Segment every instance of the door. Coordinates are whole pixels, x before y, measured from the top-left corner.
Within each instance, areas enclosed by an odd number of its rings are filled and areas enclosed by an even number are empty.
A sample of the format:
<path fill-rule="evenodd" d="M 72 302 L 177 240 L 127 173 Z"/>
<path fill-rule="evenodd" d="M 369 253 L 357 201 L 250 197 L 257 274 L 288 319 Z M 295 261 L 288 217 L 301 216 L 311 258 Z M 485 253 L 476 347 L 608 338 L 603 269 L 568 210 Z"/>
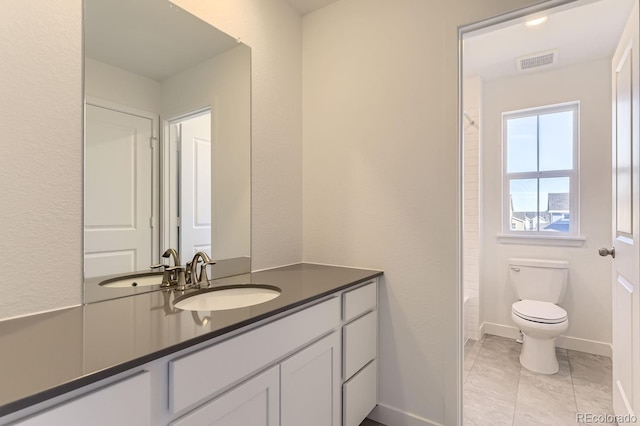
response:
<path fill-rule="evenodd" d="M 152 263 L 152 219 L 153 151 L 152 147 L 153 119 L 94 105 L 86 104 L 85 137 L 85 277 L 89 277 L 146 270 Z"/>
<path fill-rule="evenodd" d="M 279 367 L 275 366 L 263 373 L 245 382 L 174 422 L 169 426 L 238 426 L 242 425 L 261 426 L 280 426 Z"/>
<path fill-rule="evenodd" d="M 340 390 L 341 360 L 340 338 L 337 331 L 292 356 L 281 364 L 281 426 L 339 426 L 341 417 L 341 394 Z"/>
<path fill-rule="evenodd" d="M 212 208 L 211 189 L 212 185 L 211 168 L 212 161 L 211 140 L 211 118 L 210 111 L 181 120 L 179 124 L 180 128 L 180 200 L 179 204 L 180 228 L 179 250 L 185 260 L 201 250 L 211 256 L 211 214 Z"/>
<path fill-rule="evenodd" d="M 612 335 L 613 345 L 613 400 L 615 415 L 623 415 L 632 414 L 640 408 L 640 340 L 639 327 L 640 323 L 639 298 L 640 272 L 640 200 L 640 181 L 639 177 L 640 155 L 639 131 L 638 52 L 638 1 L 635 5 L 615 53 L 612 61 L 613 129 L 612 147 L 613 171 L 613 227 L 612 238 L 615 254 L 613 261 L 612 297 L 613 301 Z"/>

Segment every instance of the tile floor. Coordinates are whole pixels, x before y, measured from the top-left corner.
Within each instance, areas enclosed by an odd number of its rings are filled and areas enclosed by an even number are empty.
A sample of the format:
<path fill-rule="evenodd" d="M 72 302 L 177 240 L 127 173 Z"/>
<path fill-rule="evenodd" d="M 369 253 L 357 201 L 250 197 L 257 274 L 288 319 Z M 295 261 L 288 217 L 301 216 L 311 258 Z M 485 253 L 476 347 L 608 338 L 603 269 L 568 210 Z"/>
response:
<path fill-rule="evenodd" d="M 557 351 L 560 370 L 556 375 L 542 375 L 531 372 L 520 365 L 519 360 L 521 345 L 510 339 L 486 334 L 483 339 L 476 341 L 469 340 L 465 346 L 463 407 L 464 407 L 464 425 L 550 425 L 555 426 L 580 424 L 577 420 L 577 413 L 612 414 L 612 399 L 611 359 L 607 357 L 558 348 Z"/>

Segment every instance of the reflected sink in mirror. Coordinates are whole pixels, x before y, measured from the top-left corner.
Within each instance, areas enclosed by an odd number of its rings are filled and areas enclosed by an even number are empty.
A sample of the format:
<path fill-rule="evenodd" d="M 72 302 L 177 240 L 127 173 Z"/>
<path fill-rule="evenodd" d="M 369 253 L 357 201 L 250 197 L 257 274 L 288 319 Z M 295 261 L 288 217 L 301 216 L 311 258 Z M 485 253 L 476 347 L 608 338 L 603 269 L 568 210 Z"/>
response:
<path fill-rule="evenodd" d="M 142 287 L 147 286 L 158 285 L 162 284 L 163 272 L 150 272 L 148 273 L 132 274 L 127 276 L 117 277 L 105 280 L 99 283 L 100 286 L 111 288 L 119 288 Z"/>
<path fill-rule="evenodd" d="M 232 285 L 203 290 L 180 297 L 174 303 L 175 307 L 183 310 L 198 311 L 214 311 L 234 309 L 251 306 L 267 302 L 276 298 L 281 295 L 281 290 L 277 287 L 269 285 Z"/>

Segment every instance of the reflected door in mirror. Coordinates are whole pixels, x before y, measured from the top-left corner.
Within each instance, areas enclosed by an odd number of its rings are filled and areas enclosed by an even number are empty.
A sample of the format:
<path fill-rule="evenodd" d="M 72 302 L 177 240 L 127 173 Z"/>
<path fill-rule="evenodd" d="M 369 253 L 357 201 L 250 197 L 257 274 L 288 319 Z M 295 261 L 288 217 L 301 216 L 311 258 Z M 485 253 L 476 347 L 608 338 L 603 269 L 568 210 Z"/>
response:
<path fill-rule="evenodd" d="M 179 148 L 176 153 L 176 161 L 171 161 L 171 165 L 176 166 L 177 170 L 171 172 L 171 176 L 176 176 L 178 182 L 175 186 L 177 194 L 170 194 L 166 198 L 171 204 L 176 206 L 178 219 L 174 221 L 176 228 L 170 233 L 177 236 L 177 241 L 169 241 L 169 247 L 178 247 L 183 258 L 189 258 L 200 251 L 212 256 L 211 246 L 212 236 L 211 224 L 212 182 L 211 170 L 212 158 L 211 125 L 211 114 L 210 109 L 172 121 L 170 134 L 176 136 Z M 173 183 L 170 188 L 174 187 Z"/>
<path fill-rule="evenodd" d="M 153 120 L 124 112 L 89 104 L 86 107 L 85 228 L 85 277 L 91 277 L 147 269 L 152 262 L 152 201 L 151 197 L 152 175 L 152 154 L 151 139 L 153 135 Z"/>

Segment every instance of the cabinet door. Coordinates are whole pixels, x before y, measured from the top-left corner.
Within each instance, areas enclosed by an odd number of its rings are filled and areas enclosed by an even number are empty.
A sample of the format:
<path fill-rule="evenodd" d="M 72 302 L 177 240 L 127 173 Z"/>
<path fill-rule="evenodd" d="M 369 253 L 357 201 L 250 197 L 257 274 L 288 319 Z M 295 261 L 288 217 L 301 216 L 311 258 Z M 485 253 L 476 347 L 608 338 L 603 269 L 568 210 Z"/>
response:
<path fill-rule="evenodd" d="M 281 426 L 339 426 L 341 414 L 340 382 L 341 364 L 341 353 L 339 333 L 335 332 L 294 355 L 281 364 Z"/>
<path fill-rule="evenodd" d="M 117 425 L 143 426 L 151 424 L 150 393 L 150 372 L 143 372 L 132 377 L 105 387 L 98 390 L 65 403 L 16 423 L 14 425 L 29 426 L 74 425 L 102 425 L 106 426 Z"/>
<path fill-rule="evenodd" d="M 279 426 L 280 419 L 279 414 L 279 367 L 275 366 L 225 393 L 207 404 L 172 423 L 171 426 L 237 426 L 241 425 L 262 426 Z"/>

